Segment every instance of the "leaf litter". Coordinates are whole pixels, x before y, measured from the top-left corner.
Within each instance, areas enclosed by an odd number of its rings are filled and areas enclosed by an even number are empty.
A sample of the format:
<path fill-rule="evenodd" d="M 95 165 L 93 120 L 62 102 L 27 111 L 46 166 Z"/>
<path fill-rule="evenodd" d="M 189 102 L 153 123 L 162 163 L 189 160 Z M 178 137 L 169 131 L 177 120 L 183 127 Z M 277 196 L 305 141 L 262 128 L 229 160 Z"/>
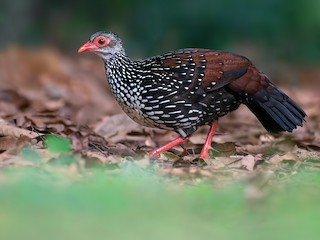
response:
<path fill-rule="evenodd" d="M 214 138 L 210 154 L 211 158 L 205 161 L 197 157 L 205 140 L 208 127 L 202 127 L 193 135 L 189 141 L 156 159 L 148 159 L 146 152 L 175 138 L 176 134 L 169 131 L 144 127 L 134 122 L 123 113 L 114 99 L 106 82 L 101 62 L 94 58 L 81 58 L 74 56 L 65 56 L 52 49 L 29 50 L 19 47 L 12 47 L 0 53 L 0 76 L 2 80 L 2 87 L 0 91 L 0 166 L 19 165 L 23 160 L 20 153 L 26 147 L 39 152 L 44 162 L 49 162 L 67 153 L 50 153 L 46 148 L 46 135 L 53 134 L 70 139 L 71 154 L 66 157 L 75 156 L 84 168 L 99 166 L 116 171 L 122 163 L 132 162 L 146 169 L 156 165 L 156 172 L 161 175 L 174 176 L 193 182 L 209 179 L 218 184 L 224 184 L 234 180 L 252 176 L 258 172 L 274 176 L 289 176 L 303 168 L 314 170 L 320 170 L 320 98 L 317 92 L 306 87 L 298 89 L 281 87 L 304 108 L 309 117 L 302 128 L 296 129 L 294 133 L 270 134 L 266 132 L 251 112 L 243 106 L 236 111 L 220 119 L 218 133 Z"/>

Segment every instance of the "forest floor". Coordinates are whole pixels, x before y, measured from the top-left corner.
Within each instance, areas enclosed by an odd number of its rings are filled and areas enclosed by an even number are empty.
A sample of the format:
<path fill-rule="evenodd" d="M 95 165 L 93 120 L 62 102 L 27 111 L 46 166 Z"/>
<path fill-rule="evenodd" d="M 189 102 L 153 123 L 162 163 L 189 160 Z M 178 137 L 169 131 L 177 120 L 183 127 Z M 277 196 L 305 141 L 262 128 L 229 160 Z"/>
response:
<path fill-rule="evenodd" d="M 115 101 L 106 82 L 102 64 L 98 59 L 86 56 L 75 58 L 64 56 L 51 49 L 29 50 L 13 46 L 0 54 L 0 76 L 1 80 L 0 99 L 0 132 L 1 136 L 0 141 L 0 166 L 26 164 L 20 153 L 26 146 L 35 149 L 42 157 L 42 161 L 49 162 L 59 158 L 59 154 L 51 154 L 46 150 L 45 134 L 54 134 L 70 139 L 72 151 L 85 168 L 100 166 L 117 170 L 122 163 L 131 162 L 146 168 L 156 164 L 158 174 L 178 177 L 193 182 L 209 179 L 215 184 L 223 184 L 258 173 L 265 173 L 269 176 L 284 178 L 296 173 L 300 169 L 309 169 L 318 170 L 320 166 L 320 97 L 315 86 L 310 87 L 307 81 L 302 88 L 285 86 L 281 88 L 302 106 L 308 115 L 303 127 L 296 130 L 292 133 L 268 134 L 249 110 L 244 106 L 220 120 L 217 134 L 214 138 L 211 159 L 204 161 L 197 158 L 206 136 L 207 126 L 199 129 L 186 144 L 162 155 L 159 159 L 148 159 L 146 152 L 171 140 L 177 135 L 173 132 L 143 127 L 135 123 L 124 114 Z M 310 71 L 300 71 L 300 77 L 310 78 Z"/>
<path fill-rule="evenodd" d="M 303 127 L 297 129 L 292 133 L 268 134 L 249 110 L 243 106 L 220 120 L 218 132 L 213 141 L 210 160 L 202 161 L 198 156 L 206 136 L 207 127 L 200 128 L 188 142 L 156 158 L 149 158 L 146 153 L 176 137 L 175 133 L 167 131 L 142 127 L 131 120 L 120 109 L 110 92 L 103 69 L 103 64 L 99 59 L 89 56 L 66 56 L 52 49 L 30 50 L 19 47 L 12 47 L 0 53 L 0 197 L 0 239 L 107 239 L 142 239 L 144 235 L 151 239 L 210 239 L 214 236 L 218 239 L 299 239 L 304 238 L 319 239 L 320 163 L 320 104 L 319 87 L 320 71 L 313 69 L 298 69 L 294 77 L 302 81 L 300 86 L 281 86 L 282 90 L 299 103 L 308 115 Z M 273 79 L 278 83 L 282 79 Z"/>

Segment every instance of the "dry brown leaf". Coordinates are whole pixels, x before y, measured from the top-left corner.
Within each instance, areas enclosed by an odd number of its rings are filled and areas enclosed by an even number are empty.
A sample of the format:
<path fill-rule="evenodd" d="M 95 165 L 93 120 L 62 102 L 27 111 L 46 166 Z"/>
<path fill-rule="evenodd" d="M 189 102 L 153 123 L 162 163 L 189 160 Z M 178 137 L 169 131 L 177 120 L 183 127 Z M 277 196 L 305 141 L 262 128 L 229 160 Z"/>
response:
<path fill-rule="evenodd" d="M 1 116 L 12 115 L 14 115 L 18 113 L 19 111 L 17 107 L 12 103 L 6 102 L 0 102 L 0 110 Z"/>
<path fill-rule="evenodd" d="M 238 147 L 238 151 L 243 153 L 256 154 L 264 154 L 271 150 L 272 148 L 272 144 L 271 142 L 267 142 L 267 143 L 255 145 L 245 145 Z"/>
<path fill-rule="evenodd" d="M 161 158 L 171 161 L 176 161 L 181 160 L 181 158 L 175 154 L 171 152 L 164 152 L 160 154 Z M 190 162 L 189 163 L 190 165 Z"/>
<path fill-rule="evenodd" d="M 102 120 L 99 124 L 97 124 L 94 131 L 101 135 L 106 139 L 108 139 L 113 136 L 119 134 L 123 134 L 125 135 L 130 132 L 135 131 L 140 131 L 142 132 L 143 127 L 140 125 L 136 123 L 127 116 L 124 114 L 117 114 L 110 117 L 107 117 Z"/>
<path fill-rule="evenodd" d="M 108 142 L 109 141 L 116 143 L 130 142 L 139 143 L 139 142 L 141 143 L 145 142 L 146 137 L 142 135 L 128 135 L 124 133 L 121 133 L 117 134 L 112 137 L 108 138 Z"/>
<path fill-rule="evenodd" d="M 65 103 L 64 99 L 59 99 L 57 100 L 49 100 L 44 102 L 45 106 L 45 110 L 54 111 L 58 110 L 64 106 L 65 104 Z"/>
<path fill-rule="evenodd" d="M 252 171 L 254 170 L 255 162 L 256 161 L 254 156 L 252 155 L 247 155 L 241 159 L 241 165 L 245 167 L 247 170 Z"/>
<path fill-rule="evenodd" d="M 125 145 L 120 143 L 116 143 L 118 144 L 115 144 L 115 146 L 109 146 L 108 151 L 111 154 L 113 154 L 117 156 L 134 156 L 135 154 L 135 152 L 131 149 Z"/>
<path fill-rule="evenodd" d="M 276 147 L 281 151 L 286 152 L 292 151 L 295 147 L 296 146 L 296 142 L 291 139 L 285 139 L 276 143 Z"/>
<path fill-rule="evenodd" d="M 177 159 L 179 160 L 175 160 L 172 165 L 174 168 L 189 168 L 191 165 L 192 164 L 188 161 L 186 161 L 182 159 Z"/>
<path fill-rule="evenodd" d="M 262 154 L 258 154 L 255 156 L 254 156 L 250 154 L 248 155 L 243 157 L 240 161 L 241 165 L 245 167 L 247 170 L 252 171 L 253 171 L 255 166 L 256 162 L 262 159 Z"/>
<path fill-rule="evenodd" d="M 30 131 L 25 129 L 19 128 L 8 123 L 5 120 L 1 119 L 0 120 L 0 135 L 5 136 L 10 136 L 19 137 L 22 135 L 28 136 L 30 138 L 35 138 L 39 136 L 39 134 L 35 132 Z"/>
<path fill-rule="evenodd" d="M 57 133 L 62 133 L 65 129 L 65 125 L 63 124 L 58 123 L 54 124 L 50 124 L 46 125 L 46 128 L 52 132 Z"/>
<path fill-rule="evenodd" d="M 72 149 L 76 152 L 82 152 L 88 150 L 89 141 L 88 137 L 84 137 L 79 133 L 75 133 L 71 135 Z"/>
<path fill-rule="evenodd" d="M 288 153 L 287 153 L 283 155 L 281 155 L 277 154 L 272 157 L 269 161 L 274 164 L 278 164 L 282 162 L 283 161 L 297 161 L 298 159 L 298 158 L 297 154 L 290 152 Z"/>
<path fill-rule="evenodd" d="M 23 96 L 18 92 L 14 90 L 8 89 L 1 89 L 0 92 L 0 100 L 2 104 L 4 102 L 12 104 L 18 108 L 20 109 L 23 108 L 27 107 L 30 103 L 29 103 L 28 99 Z"/>
<path fill-rule="evenodd" d="M 151 147 L 154 148 L 156 147 L 156 144 L 154 140 L 149 136 L 147 136 L 145 140 L 145 146 Z"/>
<path fill-rule="evenodd" d="M 18 138 L 14 136 L 8 136 L 0 137 L 0 151 L 5 151 L 0 155 L 2 155 L 1 159 L 3 160 L 8 158 L 10 156 L 12 157 L 18 154 L 22 149 L 24 147 L 31 142 L 31 139 L 28 137 L 24 135 L 19 136 Z"/>
<path fill-rule="evenodd" d="M 303 149 L 300 149 L 296 151 L 296 153 L 299 159 L 315 159 L 320 160 L 320 153 L 319 151 L 315 152 L 316 151 L 311 152 L 307 150 Z"/>
<path fill-rule="evenodd" d="M 18 138 L 14 136 L 2 136 L 4 137 L 0 137 L 0 150 L 3 151 L 10 149 L 12 149 L 17 146 L 16 145 Z"/>
<path fill-rule="evenodd" d="M 227 142 L 225 143 L 219 144 L 213 143 L 212 146 L 212 150 L 210 152 L 211 155 L 214 156 L 227 156 L 227 157 L 235 154 L 236 152 L 236 150 L 235 143 L 231 142 Z"/>
<path fill-rule="evenodd" d="M 94 158 L 98 159 L 101 163 L 105 164 L 109 162 L 113 162 L 112 161 L 116 162 L 114 158 L 109 158 L 105 155 L 99 152 L 97 152 L 89 150 L 89 151 L 86 152 L 86 156 L 90 158 Z"/>
<path fill-rule="evenodd" d="M 274 142 L 275 140 L 275 139 L 272 135 L 268 134 L 261 134 L 259 138 L 259 139 L 261 143 Z"/>
<path fill-rule="evenodd" d="M 209 159 L 205 161 L 209 164 L 207 165 L 209 165 L 213 167 L 214 169 L 223 168 L 227 165 L 234 162 L 236 160 L 229 158 L 231 157 L 216 157 L 213 159 Z"/>
<path fill-rule="evenodd" d="M 24 128 L 26 128 L 22 126 L 26 126 L 25 125 L 27 121 L 25 115 L 20 113 L 21 114 L 16 115 L 14 119 L 15 119 L 15 123 L 17 127 Z"/>

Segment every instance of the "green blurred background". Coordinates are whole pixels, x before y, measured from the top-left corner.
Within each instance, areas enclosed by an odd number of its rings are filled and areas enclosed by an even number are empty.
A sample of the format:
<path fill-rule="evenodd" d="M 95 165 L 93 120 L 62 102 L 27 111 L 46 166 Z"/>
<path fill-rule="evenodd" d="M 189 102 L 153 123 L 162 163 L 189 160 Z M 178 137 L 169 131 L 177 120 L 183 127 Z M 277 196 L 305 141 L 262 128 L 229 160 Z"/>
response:
<path fill-rule="evenodd" d="M 266 60 L 273 60 L 288 61 L 301 64 L 308 64 L 317 63 L 320 57 L 320 0 L 293 1 L 285 0 L 188 0 L 99 0 L 95 1 L 81 0 L 75 1 L 57 0 L 53 1 L 31 0 L 1 0 L 0 7 L 1 34 L 0 39 L 0 47 L 4 48 L 11 44 L 16 43 L 33 46 L 53 45 L 64 51 L 72 53 L 93 33 L 99 30 L 109 30 L 118 33 L 124 41 L 129 55 L 144 57 L 184 47 L 198 47 L 220 49 L 246 54 L 250 58 L 254 58 L 258 55 L 267 55 Z"/>

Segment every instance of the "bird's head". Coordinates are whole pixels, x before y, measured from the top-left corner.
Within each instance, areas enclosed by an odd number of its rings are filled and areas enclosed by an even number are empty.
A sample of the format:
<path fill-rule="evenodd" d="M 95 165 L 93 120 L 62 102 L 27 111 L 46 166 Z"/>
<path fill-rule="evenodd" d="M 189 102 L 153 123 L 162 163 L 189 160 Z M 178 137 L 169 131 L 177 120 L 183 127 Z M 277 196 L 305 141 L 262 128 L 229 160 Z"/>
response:
<path fill-rule="evenodd" d="M 104 59 L 107 60 L 109 59 L 116 54 L 122 52 L 124 52 L 120 38 L 115 34 L 111 32 L 107 32 L 101 31 L 93 34 L 87 42 L 82 46 L 78 49 L 78 53 L 80 53 L 88 51 L 92 52 L 98 55 Z"/>

